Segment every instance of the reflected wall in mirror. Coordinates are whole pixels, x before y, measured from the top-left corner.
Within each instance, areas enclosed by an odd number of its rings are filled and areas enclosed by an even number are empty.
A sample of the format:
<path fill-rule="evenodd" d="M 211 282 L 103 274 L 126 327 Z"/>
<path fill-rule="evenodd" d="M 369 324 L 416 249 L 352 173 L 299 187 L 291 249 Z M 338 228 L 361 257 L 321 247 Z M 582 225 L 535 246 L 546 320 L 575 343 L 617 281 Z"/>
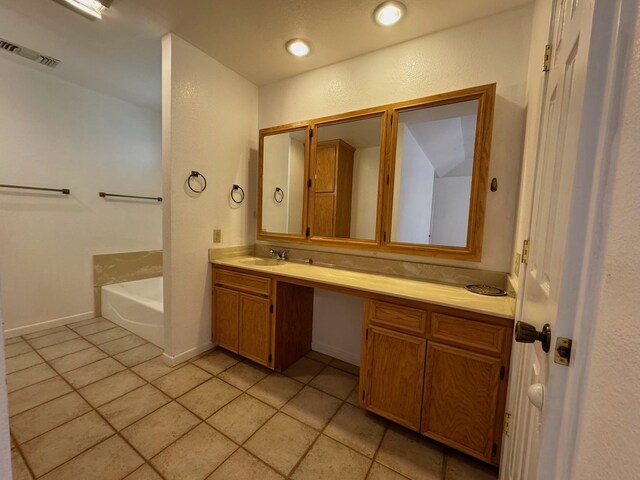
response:
<path fill-rule="evenodd" d="M 312 167 L 313 188 L 310 200 L 310 207 L 312 211 L 310 218 L 311 234 L 316 237 L 351 239 L 375 241 L 378 228 L 379 179 L 381 164 L 381 137 L 383 130 L 383 114 L 326 125 L 318 125 L 314 159 Z"/>
<path fill-rule="evenodd" d="M 396 142 L 391 235 L 391 242 L 457 247 L 465 247 L 467 242 L 476 139 L 478 99 L 462 102 L 403 111 L 397 115 L 397 138 Z"/>
<path fill-rule="evenodd" d="M 298 235 L 304 235 L 304 206 L 306 142 L 308 136 L 305 128 L 262 136 L 262 151 L 261 218 L 260 231 L 264 233 Z"/>

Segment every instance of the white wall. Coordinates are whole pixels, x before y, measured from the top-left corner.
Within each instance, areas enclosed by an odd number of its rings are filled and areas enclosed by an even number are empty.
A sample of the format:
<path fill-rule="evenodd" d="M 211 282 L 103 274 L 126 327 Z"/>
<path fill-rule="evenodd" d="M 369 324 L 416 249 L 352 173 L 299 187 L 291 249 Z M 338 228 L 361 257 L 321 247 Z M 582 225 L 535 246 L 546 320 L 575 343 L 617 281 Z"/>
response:
<path fill-rule="evenodd" d="M 471 187 L 471 177 L 466 176 L 452 177 L 435 178 L 433 186 L 433 213 L 431 225 L 431 243 L 435 245 L 447 245 L 462 246 L 466 245 L 467 229 L 469 210 Z"/>
<path fill-rule="evenodd" d="M 358 148 L 354 153 L 353 180 L 351 214 L 351 224 L 350 237 L 360 239 L 375 239 L 376 233 L 376 218 L 375 213 L 377 206 L 380 156 L 380 147 Z"/>
<path fill-rule="evenodd" d="M 71 189 L 71 195 L 19 192 L 0 188 L 0 270 L 6 334 L 11 335 L 93 316 L 93 285 L 92 254 L 126 251 L 162 249 L 162 206 L 156 202 L 129 202 L 107 201 L 98 196 L 99 191 L 157 196 L 161 194 L 161 125 L 159 112 L 141 108 L 58 79 L 46 73 L 45 67 L 33 68 L 20 65 L 6 58 L 0 58 L 0 83 L 3 89 L 0 95 L 0 183 Z"/>
<path fill-rule="evenodd" d="M 255 242 L 258 132 L 257 118 L 258 98 L 257 87 L 175 35 L 169 34 L 163 38 L 163 124 L 162 144 L 163 192 L 166 200 L 163 211 L 165 337 L 165 358 L 170 362 L 183 360 L 210 346 L 211 290 L 210 268 L 207 260 L 208 248 L 212 247 L 212 229 L 222 228 L 222 246 L 249 244 Z M 191 170 L 198 170 L 208 178 L 208 188 L 200 197 L 187 194 L 184 183 Z M 243 187 L 246 193 L 245 203 L 236 208 L 230 204 L 229 193 L 234 183 Z"/>

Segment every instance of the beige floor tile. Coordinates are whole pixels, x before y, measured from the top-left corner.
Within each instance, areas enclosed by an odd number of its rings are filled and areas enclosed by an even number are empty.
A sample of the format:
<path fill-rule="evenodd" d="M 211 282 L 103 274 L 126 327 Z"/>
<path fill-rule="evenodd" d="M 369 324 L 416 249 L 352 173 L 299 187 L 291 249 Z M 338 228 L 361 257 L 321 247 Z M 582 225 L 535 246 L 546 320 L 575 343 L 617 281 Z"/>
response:
<path fill-rule="evenodd" d="M 33 366 L 44 362 L 42 358 L 35 352 L 31 350 L 31 352 L 24 353 L 7 359 L 5 364 L 6 368 L 6 374 L 10 374 Z"/>
<path fill-rule="evenodd" d="M 63 376 L 73 387 L 78 389 L 119 372 L 125 369 L 123 365 L 111 358 L 106 358 L 98 361 L 63 374 Z"/>
<path fill-rule="evenodd" d="M 333 359 L 333 358 L 327 355 L 315 351 L 311 351 L 306 354 L 307 357 L 321 362 L 325 364 L 329 364 Z"/>
<path fill-rule="evenodd" d="M 306 387 L 282 408 L 282 412 L 286 413 L 308 425 L 319 430 L 324 427 L 342 404 L 341 400 L 310 387 Z"/>
<path fill-rule="evenodd" d="M 13 449 L 11 453 L 12 470 L 12 474 L 13 480 L 33 480 L 32 476 L 28 469 L 24 460 L 17 449 Z"/>
<path fill-rule="evenodd" d="M 10 393 L 17 390 L 34 384 L 53 377 L 57 376 L 57 373 L 46 364 L 42 363 L 7 375 L 6 378 L 8 393 Z"/>
<path fill-rule="evenodd" d="M 147 464 L 145 464 L 126 477 L 122 480 L 163 480 L 162 477 Z"/>
<path fill-rule="evenodd" d="M 144 339 L 132 334 L 101 344 L 99 348 L 109 355 L 115 355 L 122 352 L 126 351 L 146 343 Z"/>
<path fill-rule="evenodd" d="M 216 431 L 206 423 L 202 423 L 159 454 L 151 460 L 152 465 L 168 480 L 201 480 L 211 473 L 237 449 L 237 445 Z"/>
<path fill-rule="evenodd" d="M 242 390 L 246 390 L 268 375 L 271 371 L 252 362 L 243 362 L 235 365 L 218 375 L 218 377 Z"/>
<path fill-rule="evenodd" d="M 34 351 L 25 341 L 20 340 L 9 345 L 5 346 L 5 358 L 10 358 L 14 356 Z"/>
<path fill-rule="evenodd" d="M 317 376 L 311 381 L 310 385 L 318 389 L 342 399 L 346 399 L 358 382 L 358 378 L 355 376 L 338 369 L 328 366 Z"/>
<path fill-rule="evenodd" d="M 249 389 L 247 393 L 253 396 L 277 409 L 281 407 L 303 388 L 303 384 L 286 376 L 276 373 L 268 376 Z"/>
<path fill-rule="evenodd" d="M 325 364 L 307 357 L 303 357 L 285 370 L 284 374 L 305 384 L 312 380 L 318 373 L 324 369 Z"/>
<path fill-rule="evenodd" d="M 243 394 L 231 402 L 217 412 L 207 420 L 208 423 L 226 435 L 237 443 L 242 444 L 272 416 L 276 413 L 276 410 L 260 401 L 246 394 Z"/>
<path fill-rule="evenodd" d="M 205 480 L 279 480 L 284 478 L 279 474 L 265 464 L 243 449 L 240 448 L 228 459 L 210 476 Z"/>
<path fill-rule="evenodd" d="M 416 433 L 395 425 L 388 428 L 376 457 L 376 461 L 410 478 L 432 480 L 440 480 L 443 460 L 443 450 L 438 444 L 423 437 Z"/>
<path fill-rule="evenodd" d="M 121 430 L 153 411 L 170 402 L 170 398 L 151 385 L 147 384 L 120 397 L 98 408 L 98 410 L 117 431 Z"/>
<path fill-rule="evenodd" d="M 329 365 L 333 367 L 339 369 L 356 376 L 359 376 L 360 370 L 361 369 L 357 366 L 338 359 L 333 359 Z"/>
<path fill-rule="evenodd" d="M 81 338 L 77 338 L 40 349 L 38 349 L 38 353 L 46 360 L 51 360 L 88 348 L 93 347 L 90 343 Z"/>
<path fill-rule="evenodd" d="M 360 406 L 358 395 L 358 390 L 357 385 L 356 387 L 349 395 L 346 400 L 346 401 L 352 405 L 356 406 Z"/>
<path fill-rule="evenodd" d="M 250 452 L 283 474 L 287 476 L 299 460 L 316 438 L 318 432 L 298 421 L 281 413 L 277 413 L 245 443 L 244 447 Z"/>
<path fill-rule="evenodd" d="M 137 365 L 162 354 L 163 350 L 155 345 L 147 343 L 113 356 L 114 358 L 128 367 L 131 367 Z"/>
<path fill-rule="evenodd" d="M 92 406 L 97 407 L 111 401 L 116 398 L 121 396 L 137 388 L 146 382 L 131 371 L 126 370 L 89 385 L 80 389 L 79 392 Z"/>
<path fill-rule="evenodd" d="M 8 337 L 5 336 L 4 343 L 5 347 L 9 345 L 23 341 L 25 340 L 20 336 Z"/>
<path fill-rule="evenodd" d="M 48 401 L 66 394 L 72 391 L 71 387 L 60 377 L 55 377 L 8 394 L 9 412 L 10 417 L 42 404 Z"/>
<path fill-rule="evenodd" d="M 336 479 L 364 480 L 371 464 L 371 460 L 322 434 L 291 476 L 292 479 L 297 480 Z"/>
<path fill-rule="evenodd" d="M 212 378 L 178 398 L 177 401 L 201 418 L 206 419 L 227 404 L 240 395 L 242 391 L 217 378 Z"/>
<path fill-rule="evenodd" d="M 120 436 L 114 435 L 106 440 L 45 475 L 41 480 L 69 480 L 73 479 L 92 480 L 120 480 L 125 476 L 134 471 L 145 462 Z"/>
<path fill-rule="evenodd" d="M 171 367 L 165 364 L 161 356 L 160 356 L 135 366 L 131 369 L 146 380 L 150 382 L 177 369 L 185 365 L 183 364 L 173 367 Z"/>
<path fill-rule="evenodd" d="M 77 338 L 79 336 L 71 330 L 67 329 L 67 330 L 59 332 L 46 335 L 33 339 L 29 340 L 30 345 L 35 349 L 39 349 L 60 343 Z"/>
<path fill-rule="evenodd" d="M 387 426 L 387 421 L 379 417 L 364 410 L 345 403 L 331 421 L 324 432 L 328 436 L 336 440 L 373 459 L 373 457 L 381 441 Z"/>
<path fill-rule="evenodd" d="M 79 335 L 85 336 L 97 333 L 116 327 L 116 325 L 108 320 L 104 319 L 101 319 L 97 321 L 90 324 L 77 327 L 74 329 Z"/>
<path fill-rule="evenodd" d="M 199 367 L 205 370 L 213 375 L 217 375 L 236 364 L 240 361 L 240 357 L 236 356 L 236 355 L 221 349 L 219 349 L 202 356 L 192 362 Z"/>
<path fill-rule="evenodd" d="M 85 339 L 96 345 L 98 345 L 132 334 L 127 330 L 118 326 L 100 332 L 85 336 Z"/>
<path fill-rule="evenodd" d="M 375 461 L 372 467 L 366 480 L 406 480 L 406 477 L 376 462 Z M 472 478 L 467 480 L 473 480 Z"/>
<path fill-rule="evenodd" d="M 113 431 L 103 419 L 96 413 L 92 411 L 38 437 L 22 445 L 22 451 L 26 458 L 27 462 L 37 477 L 39 477 L 101 441 L 112 435 Z"/>
<path fill-rule="evenodd" d="M 91 408 L 75 391 L 67 394 L 12 417 L 10 420 L 11 431 L 17 442 L 21 444 L 34 438 L 90 411 Z"/>
<path fill-rule="evenodd" d="M 446 480 L 498 480 L 498 472 L 497 468 L 488 465 L 480 461 L 462 454 L 455 453 L 448 456 L 446 468 Z"/>
<path fill-rule="evenodd" d="M 84 320 L 72 323 L 66 326 L 74 330 L 80 327 L 101 321 L 104 317 L 95 317 L 93 318 Z"/>
<path fill-rule="evenodd" d="M 29 340 L 43 336 L 59 332 L 68 331 L 69 329 L 64 325 L 62 326 L 54 327 L 24 335 L 23 338 Z"/>
<path fill-rule="evenodd" d="M 172 402 L 167 405 L 159 409 L 126 428 L 121 433 L 144 457 L 148 459 L 154 456 L 185 433 L 195 427 L 200 421 L 198 418 L 176 402 Z"/>
<path fill-rule="evenodd" d="M 157 379 L 153 382 L 154 385 L 173 398 L 177 398 L 195 387 L 211 378 L 211 375 L 203 370 L 191 364 L 186 365 L 164 376 Z"/>
<path fill-rule="evenodd" d="M 50 365 L 57 371 L 60 373 L 64 373 L 75 369 L 102 359 L 107 357 L 107 355 L 96 347 L 92 347 L 87 349 L 76 352 L 50 361 Z"/>

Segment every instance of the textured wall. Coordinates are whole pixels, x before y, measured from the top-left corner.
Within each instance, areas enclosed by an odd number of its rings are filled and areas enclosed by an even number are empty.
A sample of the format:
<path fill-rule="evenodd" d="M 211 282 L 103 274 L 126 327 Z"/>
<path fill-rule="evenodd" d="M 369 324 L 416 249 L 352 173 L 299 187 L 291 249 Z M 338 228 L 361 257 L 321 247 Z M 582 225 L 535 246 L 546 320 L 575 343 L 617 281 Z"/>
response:
<path fill-rule="evenodd" d="M 210 345 L 211 281 L 207 253 L 212 244 L 212 229 L 222 228 L 222 246 L 238 245 L 255 242 L 258 129 L 257 124 L 258 88 L 175 35 L 167 35 L 163 40 L 163 193 L 166 200 L 163 211 L 164 285 L 166 355 L 173 357 L 180 355 L 187 357 Z M 200 196 L 193 195 L 186 189 L 185 182 L 191 170 L 198 170 L 207 177 L 208 187 Z M 242 186 L 247 194 L 244 204 L 236 208 L 230 204 L 229 193 L 234 183 Z"/>

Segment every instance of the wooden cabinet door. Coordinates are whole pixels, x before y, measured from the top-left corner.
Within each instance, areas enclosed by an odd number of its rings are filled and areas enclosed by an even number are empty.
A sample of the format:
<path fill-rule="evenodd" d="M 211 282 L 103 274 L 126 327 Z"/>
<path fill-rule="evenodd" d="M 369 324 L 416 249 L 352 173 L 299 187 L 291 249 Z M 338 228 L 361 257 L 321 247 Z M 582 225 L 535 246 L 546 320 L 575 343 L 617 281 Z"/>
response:
<path fill-rule="evenodd" d="M 366 378 L 364 400 L 365 407 L 369 410 L 415 430 L 419 430 L 421 417 L 426 340 L 416 337 L 380 328 L 369 326 L 366 338 Z"/>
<path fill-rule="evenodd" d="M 324 144 L 325 145 L 318 144 L 316 151 L 315 180 L 315 193 L 334 193 L 336 186 L 336 164 L 337 160 L 336 155 L 336 146 L 335 142 Z"/>
<path fill-rule="evenodd" d="M 335 214 L 335 195 L 331 194 L 316 194 L 314 204 L 313 229 L 313 236 L 327 236 L 332 237 L 334 236 Z"/>
<path fill-rule="evenodd" d="M 272 334 L 270 308 L 270 300 L 258 297 L 251 296 L 240 294 L 240 301 L 239 330 L 239 346 L 238 353 L 256 362 L 270 367 L 270 359 L 272 339 Z"/>
<path fill-rule="evenodd" d="M 234 291 L 219 287 L 214 287 L 213 292 L 212 331 L 213 342 L 222 347 L 237 353 L 238 351 L 238 331 L 239 309 L 239 293 Z"/>
<path fill-rule="evenodd" d="M 428 346 L 424 401 L 424 408 L 422 418 L 422 433 L 471 454 L 493 462 L 494 442 L 494 435 L 500 383 L 501 359 L 470 352 L 450 346 L 430 342 Z"/>

